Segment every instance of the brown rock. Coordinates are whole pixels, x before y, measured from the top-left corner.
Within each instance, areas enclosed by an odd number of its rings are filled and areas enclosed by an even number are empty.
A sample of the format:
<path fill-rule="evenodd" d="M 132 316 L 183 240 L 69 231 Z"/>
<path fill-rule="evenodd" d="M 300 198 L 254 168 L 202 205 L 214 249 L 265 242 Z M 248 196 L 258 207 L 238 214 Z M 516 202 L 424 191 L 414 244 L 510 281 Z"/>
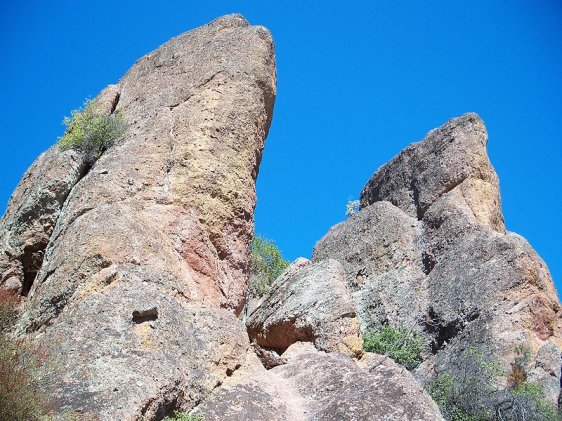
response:
<path fill-rule="evenodd" d="M 246 323 L 250 338 L 260 346 L 284 350 L 296 341 L 312 341 L 319 350 L 334 351 L 339 350 L 354 353 L 361 351 L 361 342 L 359 338 L 359 324 L 357 320 L 350 289 L 347 284 L 342 266 L 336 260 L 327 260 L 316 264 L 303 266 L 296 270 L 292 264 L 275 282 L 270 293 L 249 317 Z M 356 338 L 355 342 L 350 338 Z"/>
<path fill-rule="evenodd" d="M 275 99 L 275 69 L 273 44 L 267 29 L 249 25 L 240 15 L 231 15 L 179 36 L 139 60 L 120 81 L 100 94 L 96 106 L 121 112 L 127 127 L 124 138 L 105 152 L 76 186 L 70 182 L 63 199 L 58 202 L 56 226 L 53 221 L 43 244 L 50 241 L 17 330 L 54 355 L 61 355 L 60 368 L 43 376 L 57 400 L 56 411 L 79 410 L 87 417 L 97 416 L 103 419 L 159 419 L 176 408 L 190 409 L 242 363 L 249 343 L 243 326 L 232 313 L 240 313 L 246 296 L 255 200 L 255 182 Z M 48 164 L 75 153 L 61 154 L 54 148 L 38 162 Z M 30 216 L 31 224 L 44 213 L 42 208 Z M 39 168 L 31 173 L 44 175 L 46 169 Z M 28 196 L 23 188 L 15 196 Z"/>
<path fill-rule="evenodd" d="M 535 375 L 546 388 L 553 402 L 560 385 L 561 310 L 558 297 L 546 265 L 522 237 L 504 230 L 497 177 L 486 154 L 487 133 L 478 115 L 466 114 L 429 133 L 423 141 L 412 144 L 374 174 L 361 193 L 362 211 L 335 227 L 316 245 L 313 262 L 334 258 L 344 265 L 348 282 L 354 289 L 353 295 L 363 329 L 373 329 L 385 323 L 415 327 L 426 339 L 425 362 L 415 371 L 420 379 L 426 379 L 438 372 L 446 371 L 454 375 L 457 366 L 462 368 L 473 347 L 479 348 L 485 356 L 498 359 L 505 370 L 509 371 L 518 345 L 529 345 L 533 351 L 531 366 L 536 366 Z M 552 357 L 542 358 L 546 345 Z"/>
<path fill-rule="evenodd" d="M 318 351 L 310 344 L 295 343 L 285 353 L 286 363 L 270 370 L 256 369 L 233 378 L 196 409 L 207 420 L 289 420 L 293 421 L 314 420 L 381 420 L 386 419 L 410 421 L 417 420 L 443 420 L 438 407 L 418 384 L 410 373 L 387 358 L 378 356 L 383 362 L 376 367 L 361 368 L 348 357 L 341 354 L 328 354 Z"/>

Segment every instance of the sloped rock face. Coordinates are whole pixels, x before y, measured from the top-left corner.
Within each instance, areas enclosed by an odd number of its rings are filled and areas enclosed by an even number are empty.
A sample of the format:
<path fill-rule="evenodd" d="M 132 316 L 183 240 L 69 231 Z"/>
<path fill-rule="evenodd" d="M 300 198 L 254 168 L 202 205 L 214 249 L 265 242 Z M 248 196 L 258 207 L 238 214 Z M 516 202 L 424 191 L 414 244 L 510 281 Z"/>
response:
<path fill-rule="evenodd" d="M 255 182 L 272 114 L 276 80 L 273 42 L 267 29 L 249 25 L 240 15 L 231 15 L 179 36 L 139 60 L 118 83 L 102 92 L 97 100 L 105 112 L 120 112 L 128 125 L 124 139 L 104 153 L 92 168 L 86 168 L 75 152 L 61 153 L 55 146 L 37 160 L 16 191 L 2 225 L 2 243 L 12 248 L 0 260 L 3 281 L 15 276 L 20 284 L 32 288 L 16 331 L 27 336 L 57 360 L 56 367 L 44 380 L 57 399 L 56 406 L 59 412 L 70 410 L 101 419 L 160 419 L 175 408 L 191 408 L 243 362 L 249 343 L 244 327 L 235 316 L 242 310 L 246 295 L 255 202 Z M 27 281 L 26 250 L 42 250 L 37 276 Z"/>
<path fill-rule="evenodd" d="M 270 370 L 253 370 L 241 373 L 231 379 L 196 410 L 207 420 L 289 420 L 294 421 L 317 420 L 443 420 L 436 405 L 408 371 L 385 357 L 372 355 L 363 364 L 363 369 L 346 355 L 320 352 L 310 344 L 296 343 L 284 353 L 285 363 Z"/>
<path fill-rule="evenodd" d="M 487 134 L 483 123 L 476 114 L 465 114 L 430 132 L 423 141 L 411 145 L 375 173 L 361 193 L 361 212 L 335 227 L 316 245 L 313 261 L 335 258 L 344 265 L 349 283 L 354 289 L 354 296 L 363 329 L 373 329 L 386 322 L 416 327 L 426 339 L 428 346 L 426 360 L 418 369 L 417 376 L 426 378 L 443 371 L 455 372 L 455 367 L 462 367 L 464 358 L 476 347 L 486 354 L 498 358 L 508 372 L 514 359 L 514 348 L 521 343 L 530 346 L 537 366 L 549 366 L 536 371 L 541 373 L 539 382 L 552 392 L 551 399 L 555 402 L 560 382 L 561 311 L 558 297 L 546 265 L 522 237 L 505 231 L 501 210 L 498 180 L 486 154 Z"/>
<path fill-rule="evenodd" d="M 61 151 L 58 146 L 54 145 L 38 157 L 22 178 L 10 200 L 5 214 L 0 223 L 0 287 L 22 294 L 27 295 L 43 262 L 44 253 L 66 200 L 72 189 L 88 171 L 89 167 L 81 153 L 74 150 Z M 116 85 L 110 85 L 100 93 L 95 104 L 99 112 L 110 114 L 114 111 L 119 95 Z"/>
<path fill-rule="evenodd" d="M 359 327 L 350 288 L 347 284 L 341 264 L 335 260 L 329 259 L 318 263 L 304 266 L 298 261 L 291 265 L 275 282 L 270 293 L 251 314 L 246 322 L 250 338 L 263 347 L 285 350 L 292 344 L 299 341 L 312 341 L 318 349 L 325 351 L 346 351 L 350 345 L 356 344 L 356 352 L 361 350 Z"/>
<path fill-rule="evenodd" d="M 11 198 L 0 226 L 2 243 L 0 247 L 0 282 L 3 287 L 27 295 L 35 277 L 41 266 L 45 249 L 60 213 L 63 204 L 72 188 L 85 172 L 85 167 L 79 154 L 75 151 L 61 152 L 56 145 L 40 155 L 24 175 Z"/>

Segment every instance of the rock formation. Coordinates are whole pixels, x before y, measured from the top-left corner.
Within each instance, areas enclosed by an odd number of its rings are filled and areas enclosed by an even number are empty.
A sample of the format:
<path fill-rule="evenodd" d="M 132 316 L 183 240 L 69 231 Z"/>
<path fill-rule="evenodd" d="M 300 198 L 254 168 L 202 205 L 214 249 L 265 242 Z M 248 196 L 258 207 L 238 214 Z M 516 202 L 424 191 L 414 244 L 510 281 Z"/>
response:
<path fill-rule="evenodd" d="M 128 126 L 123 140 L 106 151 L 92 167 L 87 169 L 75 152 L 61 152 L 56 145 L 38 159 L 16 189 L 2 223 L 2 283 L 30 294 L 17 329 L 57 358 L 57 368 L 47 379 L 59 412 L 70 410 L 104 419 L 159 419 L 177 407 L 191 408 L 243 362 L 248 345 L 246 332 L 236 317 L 243 307 L 246 293 L 255 202 L 255 182 L 272 112 L 277 84 L 272 38 L 264 27 L 251 26 L 239 15 L 231 15 L 177 37 L 139 60 L 118 83 L 100 94 L 99 103 L 111 102 L 104 112 L 120 112 Z"/>
<path fill-rule="evenodd" d="M 351 290 L 346 281 L 344 272 L 340 263 L 332 258 L 318 263 L 304 266 L 295 261 L 276 281 L 271 292 L 246 321 L 250 338 L 256 341 L 258 345 L 283 351 L 295 342 L 304 341 L 312 341 L 319 350 L 328 351 L 347 351 L 351 344 L 357 344 L 352 354 L 361 353 L 360 333 L 355 311 L 355 306 L 351 297 Z"/>
<path fill-rule="evenodd" d="M 121 113 L 127 126 L 125 136 L 92 164 L 79 151 L 61 151 L 57 144 L 40 156 L 24 176 L 13 195 L 0 225 L 0 287 L 20 294 L 25 305 L 13 334 L 38 346 L 49 356 L 49 369 L 43 369 L 41 379 L 53 396 L 55 414 L 69 413 L 87 420 L 160 420 L 178 410 L 194 410 L 208 420 L 351 420 L 364 419 L 441 420 L 443 416 L 420 384 L 441 372 L 456 372 L 473 346 L 498 359 L 508 371 L 518 344 L 529 344 L 533 355 L 528 378 L 545 386 L 553 402 L 560 393 L 561 306 L 546 266 L 524 239 L 505 230 L 497 177 L 486 152 L 487 136 L 484 124 L 476 114 L 466 114 L 429 133 L 423 141 L 411 145 L 375 173 L 362 191 L 360 212 L 332 228 L 316 245 L 312 262 L 299 258 L 275 281 L 269 294 L 244 309 L 250 272 L 250 245 L 254 230 L 255 184 L 276 94 L 275 58 L 271 36 L 263 27 L 249 25 L 240 15 L 230 15 L 177 37 L 139 60 L 117 84 L 108 86 L 97 98 L 96 107 L 106 114 Z M 413 374 L 383 356 L 363 352 L 361 335 L 386 323 L 408 326 L 418 331 L 427 344 L 422 363 Z"/>
<path fill-rule="evenodd" d="M 274 421 L 333 420 L 351 421 L 360 420 L 389 420 L 434 421 L 443 419 L 437 406 L 407 370 L 385 357 L 372 354 L 364 359 L 363 368 L 343 354 L 326 354 L 317 350 L 311 344 L 295 343 L 284 352 L 284 364 L 268 370 L 258 368 L 247 372 L 242 371 L 226 381 L 224 386 L 199 407 L 197 412 L 206 420 L 218 421 L 226 419 L 240 421 L 253 420 Z M 255 366 L 260 367 L 256 361 Z"/>
<path fill-rule="evenodd" d="M 361 192 L 361 212 L 332 228 L 316 246 L 313 260 L 337 259 L 343 264 L 351 287 L 363 331 L 376 328 L 385 323 L 416 327 L 425 338 L 428 345 L 426 359 L 416 374 L 422 379 L 460 367 L 474 346 L 486 354 L 499 359 L 508 373 L 518 344 L 530 346 L 538 368 L 537 381 L 549 389 L 552 402 L 557 400 L 560 382 L 561 311 L 558 297 L 546 265 L 523 238 L 504 229 L 498 179 L 487 155 L 487 132 L 481 119 L 475 114 L 465 114 L 428 133 L 423 141 L 412 144 L 376 172 Z M 547 354 L 549 363 L 540 363 Z"/>

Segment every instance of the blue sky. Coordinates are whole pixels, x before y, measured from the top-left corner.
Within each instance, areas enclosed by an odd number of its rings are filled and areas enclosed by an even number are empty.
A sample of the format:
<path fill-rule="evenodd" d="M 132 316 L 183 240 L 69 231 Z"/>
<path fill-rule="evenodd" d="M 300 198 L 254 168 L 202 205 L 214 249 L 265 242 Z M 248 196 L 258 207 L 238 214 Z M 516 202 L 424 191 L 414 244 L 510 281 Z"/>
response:
<path fill-rule="evenodd" d="M 559 259 L 562 234 L 562 201 L 559 174 L 562 166 L 562 5 L 555 0 L 517 1 L 316 1 L 300 2 L 278 1 L 101 1 L 11 2 L 0 0 L 0 103 L 2 151 L 0 155 L 0 213 L 27 166 L 62 134 L 61 118 L 110 83 L 116 82 L 137 59 L 174 36 L 227 13 L 240 12 L 253 24 L 266 25 L 275 38 L 278 70 L 278 94 L 273 122 L 258 180 L 257 232 L 276 241 L 288 259 L 310 255 L 314 245 L 332 225 L 344 219 L 346 201 L 354 199 L 373 172 L 411 142 L 421 139 L 428 131 L 452 117 L 471 111 L 479 113 L 488 126 L 490 157 L 500 177 L 506 228 L 524 235 L 546 261 L 560 290 L 562 279 L 562 264 Z"/>

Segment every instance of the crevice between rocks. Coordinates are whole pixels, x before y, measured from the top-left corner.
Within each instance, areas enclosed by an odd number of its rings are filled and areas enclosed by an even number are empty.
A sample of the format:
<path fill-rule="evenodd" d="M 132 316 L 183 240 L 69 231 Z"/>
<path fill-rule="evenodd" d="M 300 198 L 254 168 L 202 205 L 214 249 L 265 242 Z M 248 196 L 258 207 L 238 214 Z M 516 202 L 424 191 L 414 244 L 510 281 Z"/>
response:
<path fill-rule="evenodd" d="M 469 323 L 477 319 L 481 315 L 477 309 L 472 309 L 460 315 L 456 319 L 446 322 L 442 318 L 432 307 L 429 307 L 427 314 L 422 322 L 423 330 L 429 334 L 433 339 L 430 345 L 432 354 L 435 354 L 442 349 L 452 340 L 456 337 L 459 336 Z"/>

